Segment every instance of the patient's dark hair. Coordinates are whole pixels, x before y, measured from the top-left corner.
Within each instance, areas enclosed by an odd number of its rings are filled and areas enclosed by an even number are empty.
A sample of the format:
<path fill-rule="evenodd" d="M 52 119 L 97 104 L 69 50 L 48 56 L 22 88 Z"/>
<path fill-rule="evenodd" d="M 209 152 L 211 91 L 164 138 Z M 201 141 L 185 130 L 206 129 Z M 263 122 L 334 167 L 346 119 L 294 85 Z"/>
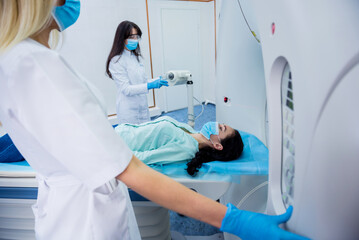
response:
<path fill-rule="evenodd" d="M 196 174 L 202 166 L 203 163 L 214 161 L 230 161 L 238 158 L 241 154 L 243 150 L 243 142 L 240 134 L 236 129 L 234 135 L 228 137 L 221 142 L 223 149 L 221 150 L 216 150 L 209 146 L 201 149 L 197 152 L 195 156 L 191 161 L 187 163 L 187 172 L 192 176 Z"/>

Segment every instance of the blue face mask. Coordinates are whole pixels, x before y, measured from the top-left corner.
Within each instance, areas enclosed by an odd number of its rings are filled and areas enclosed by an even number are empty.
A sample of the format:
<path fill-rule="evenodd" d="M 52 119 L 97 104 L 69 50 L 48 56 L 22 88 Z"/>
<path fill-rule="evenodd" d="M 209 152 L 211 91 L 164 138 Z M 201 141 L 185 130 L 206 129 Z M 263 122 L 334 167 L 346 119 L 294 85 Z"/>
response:
<path fill-rule="evenodd" d="M 128 39 L 127 40 L 126 48 L 129 50 L 131 50 L 131 51 L 136 49 L 138 45 L 139 41 L 138 40 Z"/>
<path fill-rule="evenodd" d="M 53 17 L 57 23 L 60 29 L 60 31 L 63 31 L 70 26 L 76 22 L 80 14 L 80 0 L 66 0 L 65 4 L 61 6 L 54 7 L 53 11 L 52 12 Z"/>
<path fill-rule="evenodd" d="M 203 125 L 202 129 L 200 131 L 201 134 L 209 140 L 210 140 L 210 135 L 218 135 L 219 133 L 219 126 L 218 122 L 207 122 L 207 123 Z"/>

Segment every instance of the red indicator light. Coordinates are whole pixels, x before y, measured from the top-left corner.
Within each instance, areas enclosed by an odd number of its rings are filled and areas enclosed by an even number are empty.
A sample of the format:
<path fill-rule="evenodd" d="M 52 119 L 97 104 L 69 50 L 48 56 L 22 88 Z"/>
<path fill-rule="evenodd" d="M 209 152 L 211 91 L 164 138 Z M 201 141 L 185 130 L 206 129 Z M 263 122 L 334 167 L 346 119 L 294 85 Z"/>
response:
<path fill-rule="evenodd" d="M 271 29 L 272 31 L 272 35 L 274 35 L 276 26 L 275 27 L 275 23 L 272 23 Z"/>
<path fill-rule="evenodd" d="M 224 102 L 227 103 L 228 102 L 228 98 L 226 97 L 224 97 Z"/>

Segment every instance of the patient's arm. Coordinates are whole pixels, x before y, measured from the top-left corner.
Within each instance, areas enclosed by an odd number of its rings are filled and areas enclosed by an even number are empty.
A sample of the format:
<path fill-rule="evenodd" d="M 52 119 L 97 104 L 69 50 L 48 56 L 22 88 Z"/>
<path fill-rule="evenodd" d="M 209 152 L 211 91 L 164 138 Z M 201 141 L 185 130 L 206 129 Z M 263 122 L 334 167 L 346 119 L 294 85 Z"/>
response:
<path fill-rule="evenodd" d="M 152 169 L 139 160 L 137 157 L 133 156 L 132 160 L 124 172 L 117 176 L 118 179 L 126 184 L 130 188 L 138 193 L 154 202 L 174 211 L 199 220 L 207 223 L 219 228 L 221 227 L 221 223 L 226 213 L 226 207 L 189 189 L 170 178 Z"/>
<path fill-rule="evenodd" d="M 136 157 L 140 159 L 143 162 L 147 164 L 161 163 L 163 164 L 176 162 L 185 160 L 189 160 L 193 158 L 198 150 L 197 147 L 194 146 L 190 148 L 189 149 L 188 145 L 181 144 L 180 142 L 172 142 L 153 150 L 143 151 L 132 151 Z"/>

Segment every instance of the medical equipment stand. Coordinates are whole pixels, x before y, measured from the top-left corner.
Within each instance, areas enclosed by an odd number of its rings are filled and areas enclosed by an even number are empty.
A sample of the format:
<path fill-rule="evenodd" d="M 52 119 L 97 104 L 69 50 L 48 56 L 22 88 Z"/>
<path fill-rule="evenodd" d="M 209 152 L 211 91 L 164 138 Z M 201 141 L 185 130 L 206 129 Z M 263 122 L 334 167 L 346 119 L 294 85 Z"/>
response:
<path fill-rule="evenodd" d="M 193 94 L 193 86 L 192 75 L 190 71 L 186 70 L 172 70 L 163 75 L 162 76 L 163 79 L 168 81 L 169 86 L 181 85 L 186 84 L 187 86 L 187 92 L 188 112 L 188 124 L 192 127 L 194 127 L 195 123 L 194 113 Z"/>
<path fill-rule="evenodd" d="M 188 124 L 192 127 L 194 127 L 195 123 L 194 114 L 193 95 L 193 82 L 191 78 L 187 81 L 187 89 L 188 107 Z"/>

